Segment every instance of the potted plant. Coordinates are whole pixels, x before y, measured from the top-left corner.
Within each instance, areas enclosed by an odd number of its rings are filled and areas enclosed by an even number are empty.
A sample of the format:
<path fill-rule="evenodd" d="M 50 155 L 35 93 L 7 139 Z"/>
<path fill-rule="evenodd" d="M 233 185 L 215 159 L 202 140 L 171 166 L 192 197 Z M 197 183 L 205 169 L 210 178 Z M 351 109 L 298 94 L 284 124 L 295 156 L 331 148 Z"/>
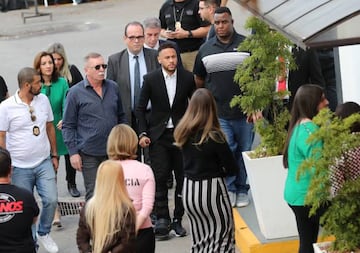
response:
<path fill-rule="evenodd" d="M 280 33 L 272 29 L 262 21 L 254 17 L 250 17 L 244 27 L 255 32 L 248 36 L 237 50 L 251 52 L 250 56 L 244 60 L 242 64 L 238 66 L 235 77 L 240 87 L 242 94 L 233 98 L 230 106 L 240 106 L 243 112 L 249 114 L 261 111 L 266 112 L 266 117 L 255 122 L 255 132 L 261 137 L 261 142 L 254 151 L 242 153 L 244 160 L 260 230 L 266 239 L 270 239 L 294 236 L 298 234 L 294 215 L 283 199 L 283 190 L 287 172 L 282 165 L 282 152 L 287 133 L 286 126 L 290 118 L 290 114 L 284 101 L 290 95 L 288 91 L 276 89 L 276 82 L 285 78 L 288 71 L 294 69 L 295 65 L 290 48 L 294 45 Z"/>
<path fill-rule="evenodd" d="M 281 154 L 283 149 L 287 133 L 286 128 L 290 115 L 287 108 L 284 104 L 284 99 L 291 94 L 287 90 L 276 90 L 276 80 L 282 78 L 286 78 L 286 71 L 296 68 L 290 48 L 294 45 L 290 41 L 277 31 L 271 29 L 267 24 L 255 17 L 250 17 L 245 24 L 245 28 L 256 32 L 248 36 L 239 46 L 238 51 L 251 51 L 251 55 L 242 62 L 238 67 L 234 78 L 239 84 L 242 94 L 233 98 L 231 102 L 231 106 L 240 106 L 243 112 L 249 114 L 261 111 L 266 111 L 267 117 L 260 120 L 255 123 L 255 130 L 261 137 L 261 142 L 257 148 L 252 153 L 252 157 L 266 157 Z"/>
<path fill-rule="evenodd" d="M 305 203 L 312 207 L 311 214 L 313 214 L 320 206 L 330 202 L 331 204 L 321 219 L 321 223 L 323 228 L 323 236 L 331 235 L 335 236 L 335 240 L 332 244 L 326 243 L 330 246 L 328 251 L 318 251 L 321 252 L 334 252 L 341 253 L 360 252 L 360 179 L 345 181 L 340 189 L 334 197 L 331 188 L 331 174 L 334 168 L 341 158 L 346 156 L 350 150 L 360 146 L 360 141 L 359 134 L 351 133 L 350 127 L 355 123 L 359 124 L 360 120 L 360 114 L 355 114 L 343 119 L 336 117 L 330 110 L 326 109 L 320 112 L 312 121 L 320 127 L 317 131 L 309 137 L 309 142 L 316 141 L 323 141 L 323 146 L 320 153 L 322 156 L 316 155 L 316 150 L 313 155 L 301 165 L 300 173 L 315 167 L 313 178 L 310 184 Z M 343 173 L 348 173 L 347 167 L 341 168 Z"/>

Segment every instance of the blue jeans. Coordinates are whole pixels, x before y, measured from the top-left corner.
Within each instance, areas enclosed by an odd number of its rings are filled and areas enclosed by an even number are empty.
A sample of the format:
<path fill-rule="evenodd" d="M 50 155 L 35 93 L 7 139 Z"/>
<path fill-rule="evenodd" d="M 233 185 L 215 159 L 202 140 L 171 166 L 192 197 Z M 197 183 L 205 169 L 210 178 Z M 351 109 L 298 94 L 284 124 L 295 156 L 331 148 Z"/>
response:
<path fill-rule="evenodd" d="M 221 128 L 225 134 L 230 148 L 234 155 L 239 167 L 238 173 L 234 176 L 230 176 L 226 178 L 226 183 L 228 191 L 236 193 L 247 193 L 250 185 L 246 184 L 247 176 L 242 156 L 242 151 L 248 151 L 251 149 L 254 138 L 253 125 L 252 123 L 247 123 L 245 117 L 242 118 L 229 120 L 219 118 Z"/>
<path fill-rule="evenodd" d="M 34 168 L 24 168 L 14 167 L 11 179 L 13 184 L 19 187 L 25 188 L 32 193 L 35 185 L 36 189 L 41 199 L 42 203 L 42 211 L 41 211 L 39 223 L 37 231 L 39 235 L 44 235 L 50 233 L 51 228 L 57 204 L 57 193 L 56 178 L 54 169 L 50 157 L 48 159 L 44 160 L 41 164 Z"/>

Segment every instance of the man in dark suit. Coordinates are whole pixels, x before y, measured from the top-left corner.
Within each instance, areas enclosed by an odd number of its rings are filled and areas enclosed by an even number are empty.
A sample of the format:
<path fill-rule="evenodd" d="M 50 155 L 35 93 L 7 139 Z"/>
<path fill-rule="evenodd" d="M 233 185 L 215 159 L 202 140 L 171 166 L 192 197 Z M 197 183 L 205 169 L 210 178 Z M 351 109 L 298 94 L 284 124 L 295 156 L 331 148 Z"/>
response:
<path fill-rule="evenodd" d="M 158 60 L 162 67 L 144 76 L 144 83 L 142 88 L 138 105 L 136 111 L 139 122 L 139 128 L 140 132 L 139 141 L 140 146 L 145 147 L 150 145 L 150 156 L 152 168 L 154 172 L 156 183 L 156 190 L 154 210 L 157 217 L 155 228 L 155 235 L 160 240 L 168 239 L 170 229 L 173 229 L 177 236 L 186 236 L 186 230 L 181 226 L 181 221 L 184 211 L 181 196 L 183 181 L 183 175 L 182 158 L 180 150 L 174 144 L 173 131 L 179 121 L 185 112 L 190 98 L 195 88 L 195 83 L 192 73 L 181 68 L 177 68 L 177 57 L 175 48 L 172 44 L 164 43 L 158 49 L 159 53 Z M 170 218 L 168 204 L 168 191 L 166 183 L 171 171 L 170 168 L 174 170 L 176 182 L 174 219 L 170 226 Z M 145 118 L 146 110 L 146 106 L 150 100 L 152 106 L 150 116 L 148 120 Z"/>
<path fill-rule="evenodd" d="M 291 93 L 289 100 L 288 107 L 290 111 L 292 106 L 292 105 L 296 92 L 301 85 L 308 84 L 310 83 L 319 85 L 325 88 L 325 81 L 321 70 L 321 66 L 317 52 L 313 49 L 304 50 L 298 47 L 293 47 L 292 51 L 297 67 L 298 68 L 289 72 L 288 84 L 288 88 Z"/>
<path fill-rule="evenodd" d="M 107 79 L 114 80 L 119 85 L 121 97 L 123 103 L 123 107 L 127 120 L 131 125 L 135 131 L 138 131 L 136 119 L 134 116 L 134 110 L 136 102 L 135 99 L 138 94 L 135 94 L 135 90 L 134 83 L 136 78 L 135 75 L 136 55 L 139 62 L 140 79 L 142 80 L 143 75 L 159 67 L 157 59 L 157 51 L 155 50 L 144 48 L 144 29 L 141 23 L 135 21 L 127 24 L 125 28 L 124 40 L 127 46 L 127 48 L 120 52 L 110 56 L 108 60 Z M 142 83 L 140 80 L 140 87 Z"/>

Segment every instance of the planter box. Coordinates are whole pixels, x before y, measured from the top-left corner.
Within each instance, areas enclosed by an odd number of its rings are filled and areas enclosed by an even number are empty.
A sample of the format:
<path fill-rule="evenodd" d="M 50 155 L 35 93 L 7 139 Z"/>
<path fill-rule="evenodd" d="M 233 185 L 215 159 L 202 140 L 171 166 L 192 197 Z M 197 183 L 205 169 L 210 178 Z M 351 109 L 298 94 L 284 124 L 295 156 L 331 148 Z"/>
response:
<path fill-rule="evenodd" d="M 323 242 L 319 243 L 315 243 L 313 244 L 314 252 L 315 253 L 326 253 L 328 252 L 327 249 L 331 244 L 333 242 Z"/>
<path fill-rule="evenodd" d="M 242 152 L 243 157 L 247 173 L 252 195 L 260 230 L 266 239 L 272 239 L 296 236 L 298 235 L 295 217 L 292 211 L 283 198 L 284 187 L 287 174 L 287 170 L 283 168 L 282 161 L 282 156 L 277 156 L 265 158 L 261 158 L 253 159 L 248 156 L 248 152 Z"/>

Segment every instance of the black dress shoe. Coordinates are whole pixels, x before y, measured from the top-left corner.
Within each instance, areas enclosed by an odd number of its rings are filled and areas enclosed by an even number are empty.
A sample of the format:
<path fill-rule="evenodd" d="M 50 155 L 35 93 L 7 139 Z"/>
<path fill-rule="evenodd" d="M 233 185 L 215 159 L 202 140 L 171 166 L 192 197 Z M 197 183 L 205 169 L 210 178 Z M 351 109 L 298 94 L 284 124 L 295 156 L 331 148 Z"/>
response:
<path fill-rule="evenodd" d="M 74 184 L 68 183 L 68 190 L 71 196 L 74 197 L 80 197 L 80 193 L 76 187 L 76 184 Z"/>
<path fill-rule="evenodd" d="M 165 240 L 166 240 L 170 239 L 169 235 L 170 227 L 170 222 L 169 220 L 164 218 L 161 218 L 156 221 L 156 222 L 154 231 L 156 240 L 160 241 Z"/>

